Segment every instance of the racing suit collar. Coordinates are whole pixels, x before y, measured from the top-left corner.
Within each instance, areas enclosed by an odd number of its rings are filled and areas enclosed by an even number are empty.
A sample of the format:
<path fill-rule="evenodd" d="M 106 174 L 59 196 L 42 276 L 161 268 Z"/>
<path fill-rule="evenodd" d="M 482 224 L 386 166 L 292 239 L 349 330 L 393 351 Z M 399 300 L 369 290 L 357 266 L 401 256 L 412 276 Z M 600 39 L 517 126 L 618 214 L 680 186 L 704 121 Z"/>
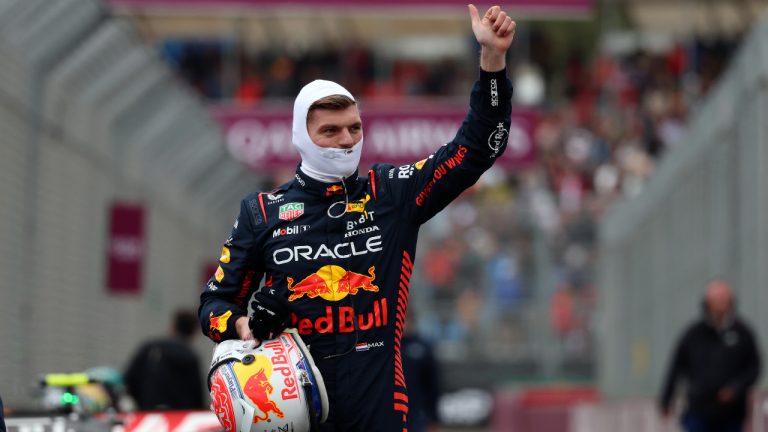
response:
<path fill-rule="evenodd" d="M 345 196 L 345 192 L 350 196 L 356 195 L 362 187 L 362 183 L 359 178 L 357 170 L 348 177 L 342 181 L 330 183 L 323 182 L 315 179 L 306 174 L 299 165 L 296 170 L 295 178 L 298 185 L 302 190 L 323 199 L 337 199 Z"/>

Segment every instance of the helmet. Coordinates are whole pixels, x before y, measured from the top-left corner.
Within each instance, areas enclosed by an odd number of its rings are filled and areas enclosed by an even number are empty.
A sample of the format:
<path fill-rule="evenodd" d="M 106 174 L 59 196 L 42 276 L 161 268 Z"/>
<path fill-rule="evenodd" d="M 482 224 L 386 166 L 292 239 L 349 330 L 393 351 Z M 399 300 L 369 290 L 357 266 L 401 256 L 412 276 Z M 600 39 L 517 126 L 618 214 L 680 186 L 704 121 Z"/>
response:
<path fill-rule="evenodd" d="M 283 429 L 298 432 L 308 432 L 317 428 L 317 424 L 326 420 L 328 413 L 328 398 L 322 377 L 302 339 L 293 329 L 289 329 L 273 340 L 265 341 L 258 344 L 254 341 L 230 340 L 222 342 L 216 346 L 207 380 L 212 402 L 212 408 L 223 428 L 229 432 L 260 432 Z"/>

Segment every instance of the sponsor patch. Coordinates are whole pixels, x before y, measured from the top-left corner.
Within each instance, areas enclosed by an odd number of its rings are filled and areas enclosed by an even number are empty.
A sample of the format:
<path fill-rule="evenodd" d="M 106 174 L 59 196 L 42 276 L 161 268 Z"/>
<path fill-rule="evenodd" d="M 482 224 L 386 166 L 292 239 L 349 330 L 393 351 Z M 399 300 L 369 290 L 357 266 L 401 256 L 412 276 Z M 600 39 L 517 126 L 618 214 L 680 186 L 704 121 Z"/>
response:
<path fill-rule="evenodd" d="M 280 237 L 288 235 L 293 235 L 301 233 L 306 231 L 311 227 L 308 225 L 294 225 L 292 226 L 282 227 L 274 230 L 272 236 L 273 238 Z"/>
<path fill-rule="evenodd" d="M 226 246 L 225 245 L 222 249 L 221 255 L 219 260 L 223 263 L 229 263 L 231 258 L 230 253 L 230 249 Z"/>
<path fill-rule="evenodd" d="M 326 188 L 325 196 L 328 197 L 335 195 L 341 195 L 344 193 L 344 189 L 342 185 L 332 185 Z"/>
<path fill-rule="evenodd" d="M 491 79 L 490 82 L 491 105 L 491 106 L 496 107 L 498 106 L 499 102 L 498 86 L 497 81 L 496 79 Z"/>
<path fill-rule="evenodd" d="M 356 344 L 355 349 L 358 352 L 363 352 L 368 351 L 373 348 L 380 348 L 384 346 L 384 342 L 382 341 L 378 341 L 380 342 L 375 342 L 367 343 L 365 342 Z"/>
<path fill-rule="evenodd" d="M 232 311 L 228 310 L 221 315 L 217 316 L 213 316 L 213 311 L 209 315 L 209 326 L 211 331 L 215 330 L 220 333 L 226 332 L 227 328 L 228 319 L 232 316 Z"/>
<path fill-rule="evenodd" d="M 348 238 L 360 235 L 365 234 L 371 233 L 379 231 L 379 227 L 375 225 L 364 227 L 355 229 L 354 228 L 349 231 L 345 233 L 344 238 Z M 354 222 L 350 222 L 347 224 L 354 224 Z"/>
<path fill-rule="evenodd" d="M 365 213 L 365 206 L 371 199 L 369 194 L 366 194 L 365 197 L 357 201 L 349 202 L 346 211 L 348 212 L 352 212 Z"/>
<path fill-rule="evenodd" d="M 292 293 L 287 300 L 292 302 L 305 296 L 312 298 L 320 297 L 328 301 L 338 301 L 349 295 L 356 295 L 359 290 L 375 292 L 379 292 L 379 287 L 374 284 L 375 274 L 375 266 L 368 267 L 368 275 L 346 270 L 336 265 L 326 265 L 295 284 L 293 278 L 287 276 L 288 290 Z"/>
<path fill-rule="evenodd" d="M 415 165 L 403 165 L 405 166 L 400 166 L 398 169 L 398 178 L 401 179 L 408 179 L 413 173 L 415 169 Z"/>
<path fill-rule="evenodd" d="M 458 146 L 455 154 L 441 163 L 434 171 L 433 176 L 421 192 L 420 192 L 415 201 L 418 206 L 422 206 L 429 195 L 436 182 L 437 182 L 450 171 L 461 165 L 468 150 L 463 146 Z"/>
<path fill-rule="evenodd" d="M 313 261 L 326 258 L 337 259 L 343 259 L 372 253 L 381 252 L 383 249 L 381 235 L 376 235 L 363 240 L 362 238 L 358 242 L 352 241 L 335 244 L 330 246 L 321 243 L 316 249 L 310 245 L 297 245 L 290 247 L 278 249 L 273 252 L 273 262 L 278 265 L 285 264 L 289 262 L 299 262 L 300 260 Z"/>
<path fill-rule="evenodd" d="M 221 266 L 218 266 L 214 276 L 216 280 L 216 281 L 220 283 L 223 279 L 225 275 L 225 274 Z"/>
<path fill-rule="evenodd" d="M 304 203 L 291 202 L 280 206 L 279 209 L 279 213 L 278 217 L 282 220 L 290 221 L 294 220 L 304 214 Z"/>
<path fill-rule="evenodd" d="M 497 156 L 502 147 L 507 141 L 509 134 L 508 130 L 504 128 L 504 124 L 500 122 L 497 126 L 496 130 L 492 132 L 488 139 L 488 145 L 490 149 L 494 152 L 492 156 L 493 157 Z"/>

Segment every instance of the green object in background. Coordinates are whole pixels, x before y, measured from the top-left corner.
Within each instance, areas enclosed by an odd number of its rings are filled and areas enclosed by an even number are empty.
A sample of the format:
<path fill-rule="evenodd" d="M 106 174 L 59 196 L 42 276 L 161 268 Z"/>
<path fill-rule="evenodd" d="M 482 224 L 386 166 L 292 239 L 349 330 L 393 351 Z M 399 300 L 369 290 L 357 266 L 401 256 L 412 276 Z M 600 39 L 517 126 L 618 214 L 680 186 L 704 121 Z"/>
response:
<path fill-rule="evenodd" d="M 79 398 L 77 395 L 70 392 L 65 392 L 61 397 L 61 404 L 64 405 L 77 405 L 79 402 Z"/>

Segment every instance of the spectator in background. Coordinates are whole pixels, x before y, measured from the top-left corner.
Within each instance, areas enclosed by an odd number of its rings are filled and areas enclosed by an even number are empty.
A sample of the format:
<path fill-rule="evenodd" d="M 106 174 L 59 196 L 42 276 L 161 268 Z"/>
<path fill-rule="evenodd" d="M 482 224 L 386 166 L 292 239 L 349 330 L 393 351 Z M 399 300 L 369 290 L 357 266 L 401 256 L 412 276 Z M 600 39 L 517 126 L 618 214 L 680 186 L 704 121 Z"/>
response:
<path fill-rule="evenodd" d="M 404 333 L 402 340 L 402 352 L 403 370 L 408 391 L 410 412 L 408 416 L 407 431 L 414 432 L 436 431 L 438 423 L 437 405 L 440 391 L 439 376 L 439 368 L 431 344 L 419 335 L 415 327 L 416 322 L 414 313 L 409 311 L 409 315 L 405 322 Z"/>
<path fill-rule="evenodd" d="M 2 401 L 2 399 L 0 396 L 0 432 L 6 432 L 6 428 L 4 420 L 4 409 Z"/>
<path fill-rule="evenodd" d="M 687 380 L 687 405 L 681 422 L 688 432 L 741 432 L 747 413 L 747 405 L 750 388 L 756 383 L 760 370 L 760 362 L 756 340 L 751 330 L 736 314 L 733 294 L 729 285 L 721 280 L 713 280 L 708 286 L 703 304 L 704 316 L 688 328 L 678 343 L 664 384 L 660 402 L 662 414 L 667 418 L 670 414 L 674 390 L 679 377 Z"/>
<path fill-rule="evenodd" d="M 178 310 L 174 316 L 172 336 L 150 341 L 141 346 L 132 359 L 125 374 L 125 382 L 128 392 L 136 403 L 139 410 L 183 410 L 204 409 L 203 388 L 203 377 L 197 355 L 190 346 L 191 339 L 197 332 L 197 316 L 195 312 L 187 310 Z"/>

